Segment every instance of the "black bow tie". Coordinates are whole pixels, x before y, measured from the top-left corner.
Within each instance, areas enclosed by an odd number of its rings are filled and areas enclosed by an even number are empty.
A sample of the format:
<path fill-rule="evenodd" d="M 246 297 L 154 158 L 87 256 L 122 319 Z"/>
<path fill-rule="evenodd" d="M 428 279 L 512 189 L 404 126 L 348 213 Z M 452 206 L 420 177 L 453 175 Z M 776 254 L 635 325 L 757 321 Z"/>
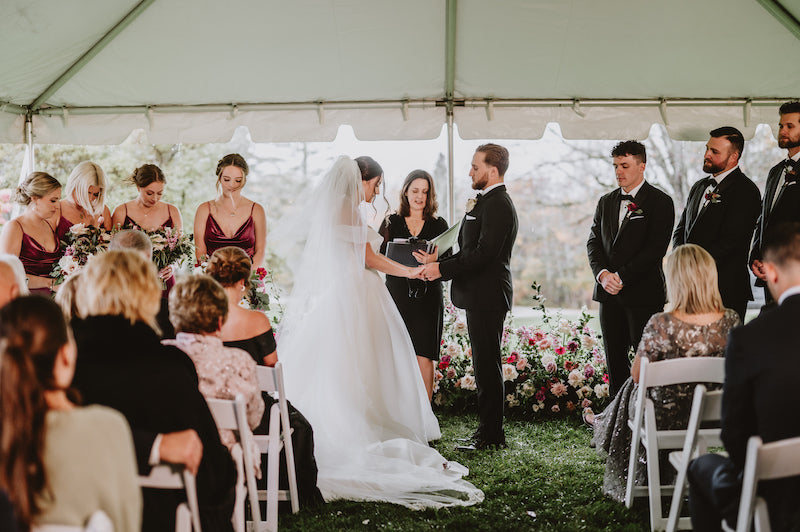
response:
<path fill-rule="evenodd" d="M 718 185 L 717 181 L 711 176 L 709 176 L 703 179 L 704 188 L 708 188 L 710 186 L 715 187 Z"/>
<path fill-rule="evenodd" d="M 626 194 L 621 194 L 620 196 L 620 200 L 623 201 L 625 201 L 634 202 L 634 198 L 632 195 Z"/>

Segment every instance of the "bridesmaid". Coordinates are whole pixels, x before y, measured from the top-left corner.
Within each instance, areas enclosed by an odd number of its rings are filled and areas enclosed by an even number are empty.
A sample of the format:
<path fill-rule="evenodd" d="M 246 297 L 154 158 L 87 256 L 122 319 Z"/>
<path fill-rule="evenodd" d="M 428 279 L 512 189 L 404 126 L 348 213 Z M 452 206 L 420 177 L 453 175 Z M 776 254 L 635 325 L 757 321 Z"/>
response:
<path fill-rule="evenodd" d="M 241 192 L 245 184 L 249 169 L 243 157 L 238 154 L 228 154 L 219 161 L 216 169 L 217 181 L 216 186 L 218 194 L 216 199 L 203 203 L 198 207 L 194 221 L 194 231 L 196 250 L 196 256 L 199 262 L 203 256 L 210 256 L 218 249 L 228 246 L 235 246 L 244 250 L 250 258 L 254 267 L 262 265 L 265 257 L 266 235 L 266 220 L 264 208 L 256 202 L 242 196 Z"/>
<path fill-rule="evenodd" d="M 386 285 L 405 323 L 414 346 L 420 371 L 430 400 L 432 398 L 434 377 L 434 363 L 439 357 L 443 328 L 443 299 L 441 281 L 426 281 L 415 279 L 409 279 L 386 275 Z M 426 240 L 431 240 L 448 229 L 448 224 L 444 219 L 437 216 L 438 205 L 433 180 L 430 174 L 423 170 L 414 170 L 405 178 L 400 195 L 400 206 L 397 212 L 388 216 L 381 225 L 379 232 L 384 238 L 380 253 L 386 253 L 387 244 L 396 238 L 407 238 L 414 237 Z M 431 257 L 436 260 L 435 252 Z"/>
<path fill-rule="evenodd" d="M 15 201 L 28 207 L 22 214 L 5 225 L 0 236 L 0 251 L 18 256 L 25 270 L 28 287 L 33 293 L 48 294 L 54 290 L 54 278 L 50 277 L 54 264 L 64 255 L 56 231 L 59 218 L 58 206 L 61 195 L 61 185 L 56 179 L 44 172 L 32 172 L 16 190 Z"/>
<path fill-rule="evenodd" d="M 148 232 L 169 227 L 178 230 L 182 230 L 182 219 L 178 208 L 161 200 L 166 180 L 162 171 L 158 166 L 151 164 L 145 164 L 136 169 L 129 179 L 138 188 L 138 197 L 119 206 L 115 210 L 112 217 L 112 227 L 120 226 L 124 229 L 135 228 Z M 173 266 L 169 265 L 159 272 L 159 277 L 167 282 L 168 289 L 174 284 L 173 273 Z"/>
<path fill-rule="evenodd" d="M 104 203 L 104 195 L 107 188 L 105 174 L 101 167 L 95 163 L 88 161 L 84 161 L 77 165 L 69 176 L 66 186 L 66 197 L 59 202 L 60 217 L 56 231 L 59 240 L 63 240 L 72 225 L 79 224 L 101 228 L 110 231 L 112 226 L 112 219 L 110 211 Z"/>

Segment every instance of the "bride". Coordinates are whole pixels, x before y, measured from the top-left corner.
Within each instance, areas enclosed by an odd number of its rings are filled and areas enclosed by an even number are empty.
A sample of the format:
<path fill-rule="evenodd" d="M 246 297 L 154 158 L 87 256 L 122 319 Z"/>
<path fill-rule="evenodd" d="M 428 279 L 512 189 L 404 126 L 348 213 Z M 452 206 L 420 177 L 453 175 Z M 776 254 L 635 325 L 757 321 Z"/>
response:
<path fill-rule="evenodd" d="M 357 162 L 342 155 L 310 195 L 302 212 L 286 216 L 273 233 L 273 240 L 294 268 L 294 285 L 281 326 L 279 353 L 284 367 L 288 398 L 304 413 L 314 428 L 316 457 L 319 469 L 318 485 L 326 500 L 343 499 L 382 501 L 401 504 L 414 509 L 474 504 L 483 500 L 483 492 L 461 478 L 469 472 L 463 465 L 448 461 L 427 443 L 441 437 L 437 420 L 432 411 L 417 366 L 413 347 L 399 312 L 375 269 L 397 276 L 415 277 L 420 269 L 406 267 L 375 253 L 382 238 L 364 222 L 359 211 L 360 202 L 373 200 L 383 172 L 363 175 Z M 279 243 L 294 243 L 294 254 Z"/>

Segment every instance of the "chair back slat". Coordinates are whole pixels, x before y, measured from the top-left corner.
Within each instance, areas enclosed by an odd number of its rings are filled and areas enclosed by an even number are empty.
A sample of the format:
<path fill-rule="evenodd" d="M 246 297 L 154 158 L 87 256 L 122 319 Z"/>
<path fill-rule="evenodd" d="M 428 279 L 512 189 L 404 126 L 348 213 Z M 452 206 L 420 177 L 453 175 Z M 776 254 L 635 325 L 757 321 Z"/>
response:
<path fill-rule="evenodd" d="M 800 475 L 800 437 L 796 437 L 763 444 L 759 448 L 758 453 L 757 480 L 770 480 Z"/>
<path fill-rule="evenodd" d="M 654 362 L 642 363 L 642 370 L 639 385 L 646 388 L 693 382 L 707 382 L 720 383 L 724 382 L 724 357 L 683 357 Z"/>
<path fill-rule="evenodd" d="M 237 420 L 236 403 L 230 400 L 208 398 L 207 402 L 218 429 L 225 430 L 238 430 L 239 425 Z"/>
<path fill-rule="evenodd" d="M 258 365 L 256 369 L 260 390 L 273 393 L 278 391 L 276 373 L 276 368 L 272 367 L 262 366 Z"/>

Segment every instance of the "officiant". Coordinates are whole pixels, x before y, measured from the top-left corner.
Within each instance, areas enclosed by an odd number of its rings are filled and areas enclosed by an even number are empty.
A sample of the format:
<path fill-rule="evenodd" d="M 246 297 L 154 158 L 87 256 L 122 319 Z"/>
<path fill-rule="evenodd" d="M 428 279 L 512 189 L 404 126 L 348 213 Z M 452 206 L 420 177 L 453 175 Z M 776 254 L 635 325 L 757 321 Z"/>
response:
<path fill-rule="evenodd" d="M 429 400 L 432 399 L 435 365 L 439 358 L 443 327 L 443 298 L 441 281 L 427 281 L 386 275 L 386 285 L 405 323 L 412 341 Z M 429 173 L 423 170 L 414 170 L 405 178 L 400 195 L 400 205 L 397 211 L 387 216 L 378 231 L 384 239 L 380 251 L 387 254 L 387 245 L 395 239 L 413 239 L 430 241 L 448 229 L 447 221 L 437 215 L 438 206 L 433 179 Z M 430 257 L 431 261 L 437 261 L 437 255 L 435 251 Z M 443 256 L 450 255 L 449 249 Z"/>

